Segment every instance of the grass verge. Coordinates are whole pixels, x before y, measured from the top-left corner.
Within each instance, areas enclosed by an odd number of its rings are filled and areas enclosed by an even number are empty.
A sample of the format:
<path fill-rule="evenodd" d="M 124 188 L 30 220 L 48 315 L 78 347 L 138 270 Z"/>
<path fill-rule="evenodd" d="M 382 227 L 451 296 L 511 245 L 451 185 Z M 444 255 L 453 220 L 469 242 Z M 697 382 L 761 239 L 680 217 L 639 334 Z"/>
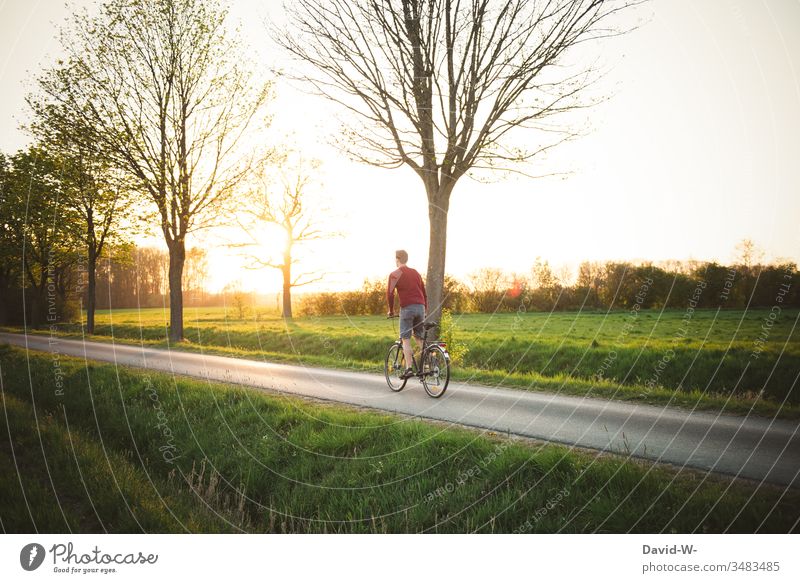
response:
<path fill-rule="evenodd" d="M 800 492 L 740 482 L 548 445 L 536 445 L 418 421 L 223 385 L 62 358 L 56 362 L 51 356 L 0 346 L 3 383 L 4 433 L 10 437 L 0 450 L 1 521 L 5 532 L 140 532 L 222 532 L 242 530 L 252 532 L 790 532 L 797 529 L 800 512 Z"/>

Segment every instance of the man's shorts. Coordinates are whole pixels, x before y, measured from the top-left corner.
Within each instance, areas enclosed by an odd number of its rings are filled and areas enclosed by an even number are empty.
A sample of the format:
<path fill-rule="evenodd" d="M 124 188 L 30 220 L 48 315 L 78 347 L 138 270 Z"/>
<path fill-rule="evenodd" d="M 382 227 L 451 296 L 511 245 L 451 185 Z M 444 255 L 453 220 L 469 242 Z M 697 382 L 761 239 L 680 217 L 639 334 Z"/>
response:
<path fill-rule="evenodd" d="M 405 307 L 401 307 L 400 312 L 400 337 L 404 339 L 410 338 L 413 330 L 414 335 L 419 338 L 423 338 L 423 322 L 425 315 L 425 309 L 423 304 L 412 304 Z"/>

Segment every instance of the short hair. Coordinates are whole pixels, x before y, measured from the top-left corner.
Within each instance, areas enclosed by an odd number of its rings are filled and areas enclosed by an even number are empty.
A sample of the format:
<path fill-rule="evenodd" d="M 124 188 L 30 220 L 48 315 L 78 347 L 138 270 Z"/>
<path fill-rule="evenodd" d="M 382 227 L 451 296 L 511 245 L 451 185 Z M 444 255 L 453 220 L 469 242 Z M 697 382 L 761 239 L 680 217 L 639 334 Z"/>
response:
<path fill-rule="evenodd" d="M 404 250 L 397 250 L 395 253 L 396 257 L 400 262 L 405 264 L 408 260 L 408 253 Z"/>

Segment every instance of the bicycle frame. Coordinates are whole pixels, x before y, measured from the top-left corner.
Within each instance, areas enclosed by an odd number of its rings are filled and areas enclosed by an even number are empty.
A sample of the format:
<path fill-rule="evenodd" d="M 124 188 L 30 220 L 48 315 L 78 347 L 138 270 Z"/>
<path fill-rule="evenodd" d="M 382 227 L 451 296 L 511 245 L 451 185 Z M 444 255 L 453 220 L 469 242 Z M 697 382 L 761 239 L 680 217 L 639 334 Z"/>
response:
<path fill-rule="evenodd" d="M 445 356 L 449 359 L 449 354 L 447 351 L 447 344 L 443 341 L 428 341 L 427 337 L 429 328 L 423 326 L 422 346 L 420 352 L 421 359 L 431 346 L 440 346 L 445 353 Z M 415 371 L 415 376 L 420 377 L 434 373 L 430 371 L 426 372 L 420 370 L 412 347 L 412 366 Z M 394 343 L 402 348 L 402 338 L 398 338 Z"/>

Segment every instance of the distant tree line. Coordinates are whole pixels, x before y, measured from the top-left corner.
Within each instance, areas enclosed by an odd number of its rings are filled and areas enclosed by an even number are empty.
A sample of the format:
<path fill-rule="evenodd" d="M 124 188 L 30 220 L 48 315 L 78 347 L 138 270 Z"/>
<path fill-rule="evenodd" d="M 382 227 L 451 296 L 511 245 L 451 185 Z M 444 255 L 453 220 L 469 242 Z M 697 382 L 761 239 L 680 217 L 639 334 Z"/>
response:
<path fill-rule="evenodd" d="M 78 321 L 88 302 L 86 259 L 77 249 L 71 253 L 46 253 L 43 261 L 26 257 L 25 271 L 44 274 L 44 285 L 23 276 L 22 262 L 20 257 L 3 264 L 0 294 L 0 325 L 22 325 L 26 320 L 29 327 L 41 327 L 45 325 Z M 168 307 L 168 255 L 166 251 L 151 247 L 126 246 L 112 251 L 113 256 L 102 256 L 97 263 L 95 305 L 97 309 L 110 309 Z M 206 288 L 208 265 L 205 249 L 191 248 L 187 250 L 186 268 L 184 272 L 184 302 L 187 307 L 224 305 L 225 301 L 221 294 L 211 293 Z M 23 315 L 23 304 L 28 308 Z"/>
<path fill-rule="evenodd" d="M 120 200 L 119 192 L 126 188 L 105 171 L 80 164 L 80 154 L 33 146 L 10 156 L 0 155 L 0 324 L 36 327 L 79 319 L 94 292 L 94 306 L 100 309 L 169 306 L 169 254 L 161 249 L 135 247 L 129 240 L 136 214 Z M 575 275 L 556 270 L 538 258 L 528 273 L 516 274 L 490 268 L 480 269 L 461 282 L 453 276 L 444 277 L 444 307 L 454 312 L 496 312 L 670 308 L 737 308 L 770 307 L 779 302 L 785 307 L 800 307 L 800 290 L 797 265 L 789 262 L 765 263 L 750 240 L 740 243 L 738 260 L 727 266 L 713 262 L 630 263 L 626 262 L 583 262 Z M 300 315 L 381 314 L 386 310 L 384 279 L 366 280 L 360 290 L 306 294 L 298 300 Z M 209 294 L 206 288 L 209 267 L 205 249 L 189 247 L 184 254 L 181 283 L 186 306 L 218 306 L 243 293 Z M 116 226 L 109 228 L 111 216 L 116 217 Z M 90 273 L 96 276 L 90 286 Z"/>
<path fill-rule="evenodd" d="M 473 313 L 585 310 L 685 308 L 739 308 L 771 307 L 779 303 L 781 307 L 800 307 L 800 275 L 796 264 L 790 262 L 766 264 L 750 262 L 746 256 L 745 260 L 728 266 L 713 262 L 669 262 L 664 264 L 620 262 L 583 262 L 578 269 L 577 277 L 571 279 L 567 273 L 556 273 L 546 261 L 537 260 L 529 274 L 517 274 L 491 268 L 479 269 L 462 282 L 450 275 L 445 278 L 444 307 L 454 312 Z M 306 315 L 358 315 L 381 314 L 386 312 L 385 285 L 382 280 L 366 280 L 361 290 L 316 293 L 303 296 L 298 311 Z"/>
<path fill-rule="evenodd" d="M 114 257 L 105 258 L 100 264 L 98 270 L 97 305 L 99 309 L 120 308 L 144 308 L 168 306 L 169 279 L 169 257 L 167 251 L 159 248 L 130 246 L 120 250 Z M 201 248 L 189 248 L 186 253 L 186 261 L 183 276 L 184 304 L 188 307 L 219 305 L 221 301 L 218 295 L 207 292 L 208 265 L 207 252 Z"/>

